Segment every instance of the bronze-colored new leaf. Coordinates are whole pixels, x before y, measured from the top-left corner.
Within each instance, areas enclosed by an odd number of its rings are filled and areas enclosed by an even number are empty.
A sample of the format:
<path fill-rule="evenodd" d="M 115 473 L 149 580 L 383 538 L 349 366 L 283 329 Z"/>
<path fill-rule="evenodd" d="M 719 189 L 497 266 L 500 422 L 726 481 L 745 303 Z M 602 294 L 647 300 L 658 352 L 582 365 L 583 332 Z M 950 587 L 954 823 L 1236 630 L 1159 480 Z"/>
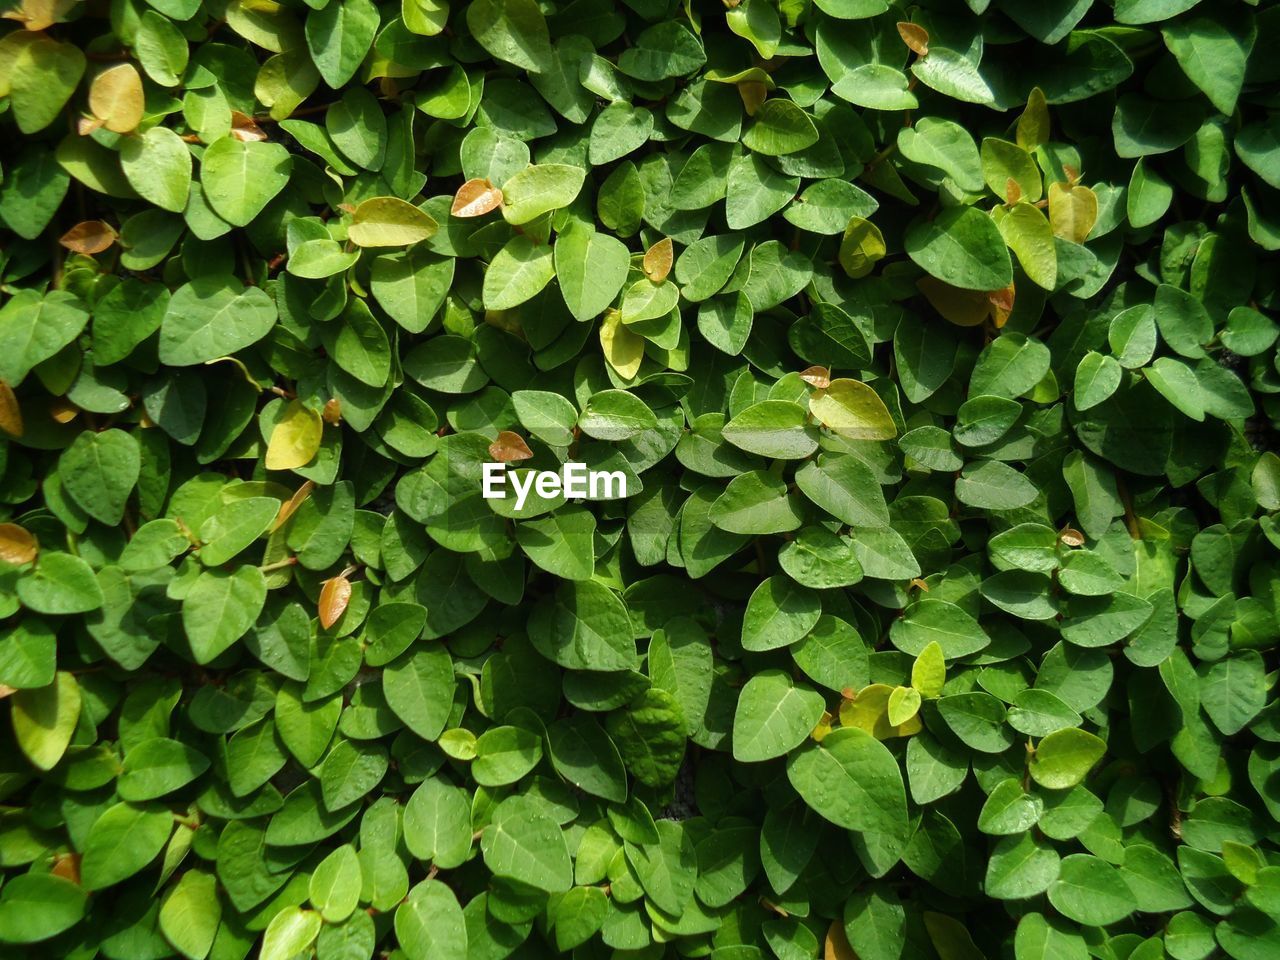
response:
<path fill-rule="evenodd" d="M 534 454 L 523 437 L 512 431 L 503 430 L 499 432 L 496 440 L 489 445 L 488 452 L 495 462 L 516 462 L 532 458 Z"/>
<path fill-rule="evenodd" d="M 1085 537 L 1082 532 L 1069 526 L 1064 528 L 1059 532 L 1058 539 L 1064 545 L 1070 547 L 1080 547 L 1084 545 L 1085 541 Z"/>
<path fill-rule="evenodd" d="M 24 565 L 34 561 L 38 552 L 38 543 L 35 537 L 24 528 L 12 523 L 2 523 L 0 527 L 0 560 L 16 566 Z"/>
<path fill-rule="evenodd" d="M 807 368 L 799 374 L 800 378 L 804 381 L 817 388 L 824 389 L 830 385 L 830 371 L 826 367 L 818 365 L 814 365 Z"/>
<path fill-rule="evenodd" d="M 118 236 L 113 227 L 101 220 L 90 220 L 78 223 L 60 237 L 59 242 L 62 246 L 73 252 L 85 255 L 94 255 L 109 249 Z"/>
<path fill-rule="evenodd" d="M 318 614 L 321 627 L 327 630 L 340 619 L 349 604 L 352 592 L 352 584 L 343 574 L 324 581 L 318 603 Z"/>
<path fill-rule="evenodd" d="M 266 141 L 268 138 L 266 134 L 252 117 L 238 111 L 232 111 L 232 121 L 231 134 L 234 138 L 243 142 L 249 142 Z"/>
<path fill-rule="evenodd" d="M 909 22 L 898 22 L 896 26 L 900 36 L 906 46 L 920 57 L 928 56 L 929 48 L 929 33 L 923 26 Z"/>
<path fill-rule="evenodd" d="M 450 211 L 452 216 L 463 218 L 479 217 L 499 208 L 503 201 L 503 193 L 486 178 L 473 178 L 462 184 L 455 194 Z"/>
<path fill-rule="evenodd" d="M 1015 286 L 1011 283 L 1005 288 L 987 293 L 990 317 L 994 325 L 998 328 L 1002 328 L 1007 321 L 1013 309 L 1016 296 Z"/>
<path fill-rule="evenodd" d="M 665 237 L 652 245 L 646 252 L 643 259 L 643 270 L 648 279 L 654 283 L 661 283 L 665 281 L 671 270 L 673 262 L 673 243 L 669 237 Z"/>
<path fill-rule="evenodd" d="M 315 486 L 314 481 L 306 480 L 292 496 L 281 507 L 270 529 L 273 532 L 283 526 L 310 495 Z"/>

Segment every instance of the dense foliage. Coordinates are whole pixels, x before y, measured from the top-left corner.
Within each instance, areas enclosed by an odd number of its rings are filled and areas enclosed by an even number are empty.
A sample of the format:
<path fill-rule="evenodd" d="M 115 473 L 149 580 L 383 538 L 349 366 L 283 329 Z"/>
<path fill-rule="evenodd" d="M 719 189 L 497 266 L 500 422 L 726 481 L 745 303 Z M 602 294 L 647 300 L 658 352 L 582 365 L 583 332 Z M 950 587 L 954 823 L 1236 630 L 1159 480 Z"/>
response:
<path fill-rule="evenodd" d="M 1280 214 L 1280 5 L 1214 0 L 949 0 L 902 8 L 881 0 L 92 0 L 16 0 L 0 30 L 0 284 L 0 954 L 109 960 L 635 958 L 938 960 L 1273 960 L 1280 955 L 1280 711 L 1273 693 L 1280 628 L 1277 288 Z M 547 472 L 570 460 L 624 476 L 626 491 L 484 499 L 481 474 L 487 461 Z"/>

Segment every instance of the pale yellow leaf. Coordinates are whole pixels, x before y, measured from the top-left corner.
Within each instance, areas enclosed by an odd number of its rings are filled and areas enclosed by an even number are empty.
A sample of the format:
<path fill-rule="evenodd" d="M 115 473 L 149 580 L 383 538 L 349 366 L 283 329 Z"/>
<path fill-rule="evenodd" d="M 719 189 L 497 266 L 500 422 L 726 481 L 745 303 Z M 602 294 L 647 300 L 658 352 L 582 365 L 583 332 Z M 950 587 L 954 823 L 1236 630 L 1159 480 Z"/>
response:
<path fill-rule="evenodd" d="M 297 400 L 291 400 L 286 406 L 284 412 L 272 430 L 265 457 L 265 465 L 268 470 L 291 470 L 305 465 L 315 457 L 320 447 L 323 431 L 323 422 L 321 416 Z"/>

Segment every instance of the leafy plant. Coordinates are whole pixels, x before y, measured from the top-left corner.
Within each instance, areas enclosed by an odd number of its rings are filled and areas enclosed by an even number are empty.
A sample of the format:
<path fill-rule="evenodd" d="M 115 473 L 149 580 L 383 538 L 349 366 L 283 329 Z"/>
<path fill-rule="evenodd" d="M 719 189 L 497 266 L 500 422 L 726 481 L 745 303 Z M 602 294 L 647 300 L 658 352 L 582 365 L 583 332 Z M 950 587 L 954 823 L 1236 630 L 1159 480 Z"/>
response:
<path fill-rule="evenodd" d="M 0 710 L 0 942 L 6 951 L 113 960 L 635 958 L 938 960 L 1269 960 L 1280 954 L 1280 722 L 1274 691 L 1280 634 L 1278 329 L 1280 5 L 1197 0 L 892 4 L 885 0 L 470 0 L 110 0 L 16 0 L 0 37 L 4 241 L 0 255 Z M 623 477 L 626 487 L 571 501 L 533 486 L 526 500 L 484 498 L 484 464 L 499 461 L 524 480 L 570 461 Z"/>

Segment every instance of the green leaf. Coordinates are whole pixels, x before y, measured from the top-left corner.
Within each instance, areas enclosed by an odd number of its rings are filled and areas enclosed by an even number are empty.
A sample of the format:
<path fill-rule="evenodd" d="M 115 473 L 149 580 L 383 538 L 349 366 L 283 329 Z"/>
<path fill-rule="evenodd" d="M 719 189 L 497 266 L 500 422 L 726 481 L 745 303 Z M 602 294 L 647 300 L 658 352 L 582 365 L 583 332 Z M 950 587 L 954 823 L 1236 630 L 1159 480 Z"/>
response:
<path fill-rule="evenodd" d="M 1085 854 L 1073 854 L 1063 859 L 1059 877 L 1048 889 L 1049 900 L 1057 910 L 1069 919 L 1095 926 L 1103 926 L 1118 922 L 1129 916 L 1136 908 L 1136 902 L 1122 875 L 1116 868 L 1097 857 Z"/>
<path fill-rule="evenodd" d="M 1251 17 L 1230 16 L 1227 21 L 1199 15 L 1160 28 L 1166 46 L 1188 78 L 1203 92 L 1220 112 L 1229 115 L 1233 113 L 1244 81 L 1247 62 L 1256 36 Z"/>
<path fill-rule="evenodd" d="M 821 612 L 820 597 L 812 591 L 797 585 L 784 576 L 774 576 L 763 581 L 752 594 L 743 615 L 742 644 L 744 649 L 759 652 L 788 646 L 803 638 L 818 620 Z"/>
<path fill-rule="evenodd" d="M 202 960 L 209 954 L 218 931 L 222 912 L 221 903 L 217 895 L 215 875 L 204 871 L 192 869 L 184 872 L 176 884 L 169 888 L 161 904 L 158 916 L 159 926 L 165 938 L 188 960 Z"/>
<path fill-rule="evenodd" d="M 883 875 L 897 863 L 905 849 L 908 837 L 905 790 L 897 763 L 885 747 L 867 732 L 857 728 L 841 728 L 831 732 L 819 743 L 811 743 L 788 757 L 787 772 L 790 781 L 809 807 L 831 822 L 852 831 L 855 851 L 863 865 L 874 876 Z"/>
<path fill-rule="evenodd" d="M 243 287 L 231 276 L 210 275 L 198 278 L 180 287 L 173 296 L 165 313 L 160 334 L 160 355 L 163 362 L 176 366 L 188 366 L 202 363 L 235 353 L 265 337 L 276 323 L 276 309 L 269 296 L 257 287 Z"/>
<path fill-rule="evenodd" d="M 92 568 L 82 559 L 71 554 L 41 552 L 34 571 L 18 580 L 16 588 L 17 597 L 24 606 L 38 613 L 57 615 L 83 613 L 96 610 L 104 604 L 103 591 L 95 578 Z"/>
<path fill-rule="evenodd" d="M 138 444 L 133 435 L 119 429 L 112 429 L 97 433 L 80 433 L 59 459 L 59 468 L 64 489 L 88 515 L 109 527 L 121 523 L 129 497 L 139 479 L 141 468 L 141 456 Z"/>
<path fill-rule="evenodd" d="M 42 296 L 33 290 L 20 290 L 0 308 L 0 335 L 7 347 L 0 355 L 0 377 L 12 386 L 18 386 L 33 368 L 52 357 L 74 340 L 88 323 L 89 313 L 78 298 L 64 291 L 51 291 Z"/>
<path fill-rule="evenodd" d="M 321 930 L 323 922 L 320 913 L 295 906 L 284 908 L 271 919 L 264 933 L 260 955 L 261 960 L 286 960 L 309 949 Z"/>
<path fill-rule="evenodd" d="M 558 825 L 527 798 L 513 798 L 498 806 L 492 819 L 481 835 L 481 848 L 485 864 L 496 876 L 509 878 L 550 893 L 564 893 L 572 886 L 572 865 L 564 836 Z"/>
<path fill-rule="evenodd" d="M 17 944 L 36 943 L 52 938 L 74 926 L 85 914 L 88 897 L 87 892 L 68 879 L 48 873 L 27 873 L 11 878 L 0 892 L 0 940 Z"/>
<path fill-rule="evenodd" d="M 984 290 L 1002 289 L 1013 282 L 1012 268 L 1005 242 L 996 224 L 989 216 L 971 207 L 945 209 L 935 220 L 917 223 L 908 230 L 905 239 L 905 249 L 912 260 L 929 274 L 946 283 L 963 289 Z"/>
<path fill-rule="evenodd" d="M 997 220 L 1000 233 L 1017 258 L 1019 265 L 1032 281 L 1047 290 L 1054 290 L 1058 281 L 1058 264 L 1053 229 L 1043 212 L 1031 203 L 1017 203 Z"/>
<path fill-rule="evenodd" d="M 625 281 L 629 266 L 629 251 L 620 241 L 580 221 L 571 221 L 570 227 L 558 233 L 554 247 L 554 271 L 564 303 L 577 321 L 587 321 L 599 315 L 614 302 Z"/>
<path fill-rule="evenodd" d="M 155 860 L 173 832 L 173 815 L 163 808 L 121 803 L 109 807 L 93 822 L 81 852 L 81 885 L 86 890 L 101 890 L 129 878 Z"/>
<path fill-rule="evenodd" d="M 748 452 L 781 459 L 804 459 L 817 448 L 817 429 L 809 423 L 804 408 L 797 402 L 786 400 L 764 400 L 745 409 L 723 427 L 723 439 Z"/>
<path fill-rule="evenodd" d="M 633 394 L 622 390 L 606 390 L 593 394 L 587 401 L 578 420 L 578 426 L 586 435 L 599 440 L 610 441 L 626 440 L 655 427 L 658 423 L 651 409 Z"/>
<path fill-rule="evenodd" d="M 193 654 L 199 663 L 209 663 L 243 636 L 255 622 L 266 600 L 267 588 L 264 576 L 257 567 L 243 565 L 230 574 L 220 571 L 206 571 L 200 574 L 182 601 L 182 621 Z"/>
<path fill-rule="evenodd" d="M 674 781 L 684 757 L 688 726 L 678 703 L 670 692 L 654 687 L 645 691 L 622 710 L 610 714 L 607 719 L 606 728 L 628 770 L 638 782 L 649 787 L 664 787 Z"/>
<path fill-rule="evenodd" d="M 410 797 L 404 811 L 405 841 L 411 853 L 420 860 L 428 860 L 441 869 L 451 869 L 462 864 L 470 854 L 472 843 L 472 828 L 471 815 L 466 792 L 447 783 L 441 778 L 432 777 L 423 782 Z"/>
<path fill-rule="evenodd" d="M 796 153 L 809 147 L 818 141 L 818 131 L 812 120 L 803 110 L 790 100 L 774 98 L 765 101 L 756 111 L 752 122 L 743 135 L 742 142 L 750 151 L 767 156 L 777 156 Z"/>
<path fill-rule="evenodd" d="M 336 0 L 318 9 L 313 9 L 306 15 L 305 34 L 307 48 L 322 78 L 331 88 L 338 89 L 346 85 L 355 74 L 372 45 L 379 22 L 378 8 L 369 0 Z"/>
<path fill-rule="evenodd" d="M 466 21 L 471 34 L 482 47 L 494 57 L 534 74 L 550 70 L 552 55 L 547 25 L 541 10 L 533 0 L 477 0 L 467 6 Z"/>
<path fill-rule="evenodd" d="M 245 226 L 254 221 L 270 201 L 282 191 L 289 181 L 292 168 L 292 157 L 281 144 L 256 141 L 242 142 L 231 135 L 215 140 L 205 151 L 201 161 L 201 184 L 204 196 L 210 207 L 223 219 L 234 226 Z M 342 4 L 335 3 L 326 9 L 342 9 Z M 361 0 L 354 0 L 357 7 Z"/>
<path fill-rule="evenodd" d="M 122 799 L 132 802 L 144 802 L 169 794 L 199 777 L 209 766 L 209 759 L 188 744 L 164 737 L 155 737 L 143 741 L 129 748 L 124 757 L 123 768 L 117 783 L 117 791 Z"/>
<path fill-rule="evenodd" d="M 822 696 L 803 684 L 796 684 L 787 673 L 781 670 L 765 670 L 753 675 L 740 692 L 733 722 L 733 753 L 735 760 L 742 762 L 757 762 L 785 755 L 805 741 L 821 718 L 824 708 Z"/>
<path fill-rule="evenodd" d="M 385 668 L 382 679 L 383 693 L 390 708 L 414 733 L 426 740 L 435 740 L 443 730 L 448 720 L 455 684 L 452 658 L 442 648 L 434 647 L 407 653 Z"/>
<path fill-rule="evenodd" d="M 1075 728 L 1069 728 L 1052 732 L 1039 743 L 1029 762 L 1029 771 L 1036 782 L 1050 789 L 1067 789 L 1080 783 L 1091 768 L 1106 753 L 1106 744 L 1097 736 Z"/>
<path fill-rule="evenodd" d="M 122 170 L 130 185 L 143 198 L 161 209 L 179 213 L 186 209 L 192 178 L 192 158 L 187 146 L 175 132 L 165 127 L 156 126 L 140 135 L 132 135 L 125 138 L 120 153 Z"/>
<path fill-rule="evenodd" d="M 602 727 L 585 715 L 561 718 L 548 726 L 548 751 L 556 772 L 567 781 L 583 791 L 607 800 L 620 803 L 626 799 L 625 769 L 617 748 Z M 651 659 L 655 653 L 651 644 Z"/>
<path fill-rule="evenodd" d="M 547 212 L 567 206 L 573 202 L 581 190 L 587 173 L 581 167 L 557 163 L 547 163 L 527 167 L 508 179 L 502 186 L 504 201 L 502 211 L 507 223 L 517 226 L 527 223 Z"/>
<path fill-rule="evenodd" d="M 499 726 L 491 728 L 480 735 L 475 744 L 475 758 L 472 763 L 472 775 L 480 785 L 490 787 L 503 786 L 514 783 L 532 771 L 542 757 L 541 739 L 533 732 L 514 726 Z"/>
<path fill-rule="evenodd" d="M 489 310 L 506 310 L 516 307 L 537 295 L 555 276 L 552 247 L 537 243 L 521 233 L 508 241 L 494 257 L 485 273 L 483 295 L 485 308 Z"/>

